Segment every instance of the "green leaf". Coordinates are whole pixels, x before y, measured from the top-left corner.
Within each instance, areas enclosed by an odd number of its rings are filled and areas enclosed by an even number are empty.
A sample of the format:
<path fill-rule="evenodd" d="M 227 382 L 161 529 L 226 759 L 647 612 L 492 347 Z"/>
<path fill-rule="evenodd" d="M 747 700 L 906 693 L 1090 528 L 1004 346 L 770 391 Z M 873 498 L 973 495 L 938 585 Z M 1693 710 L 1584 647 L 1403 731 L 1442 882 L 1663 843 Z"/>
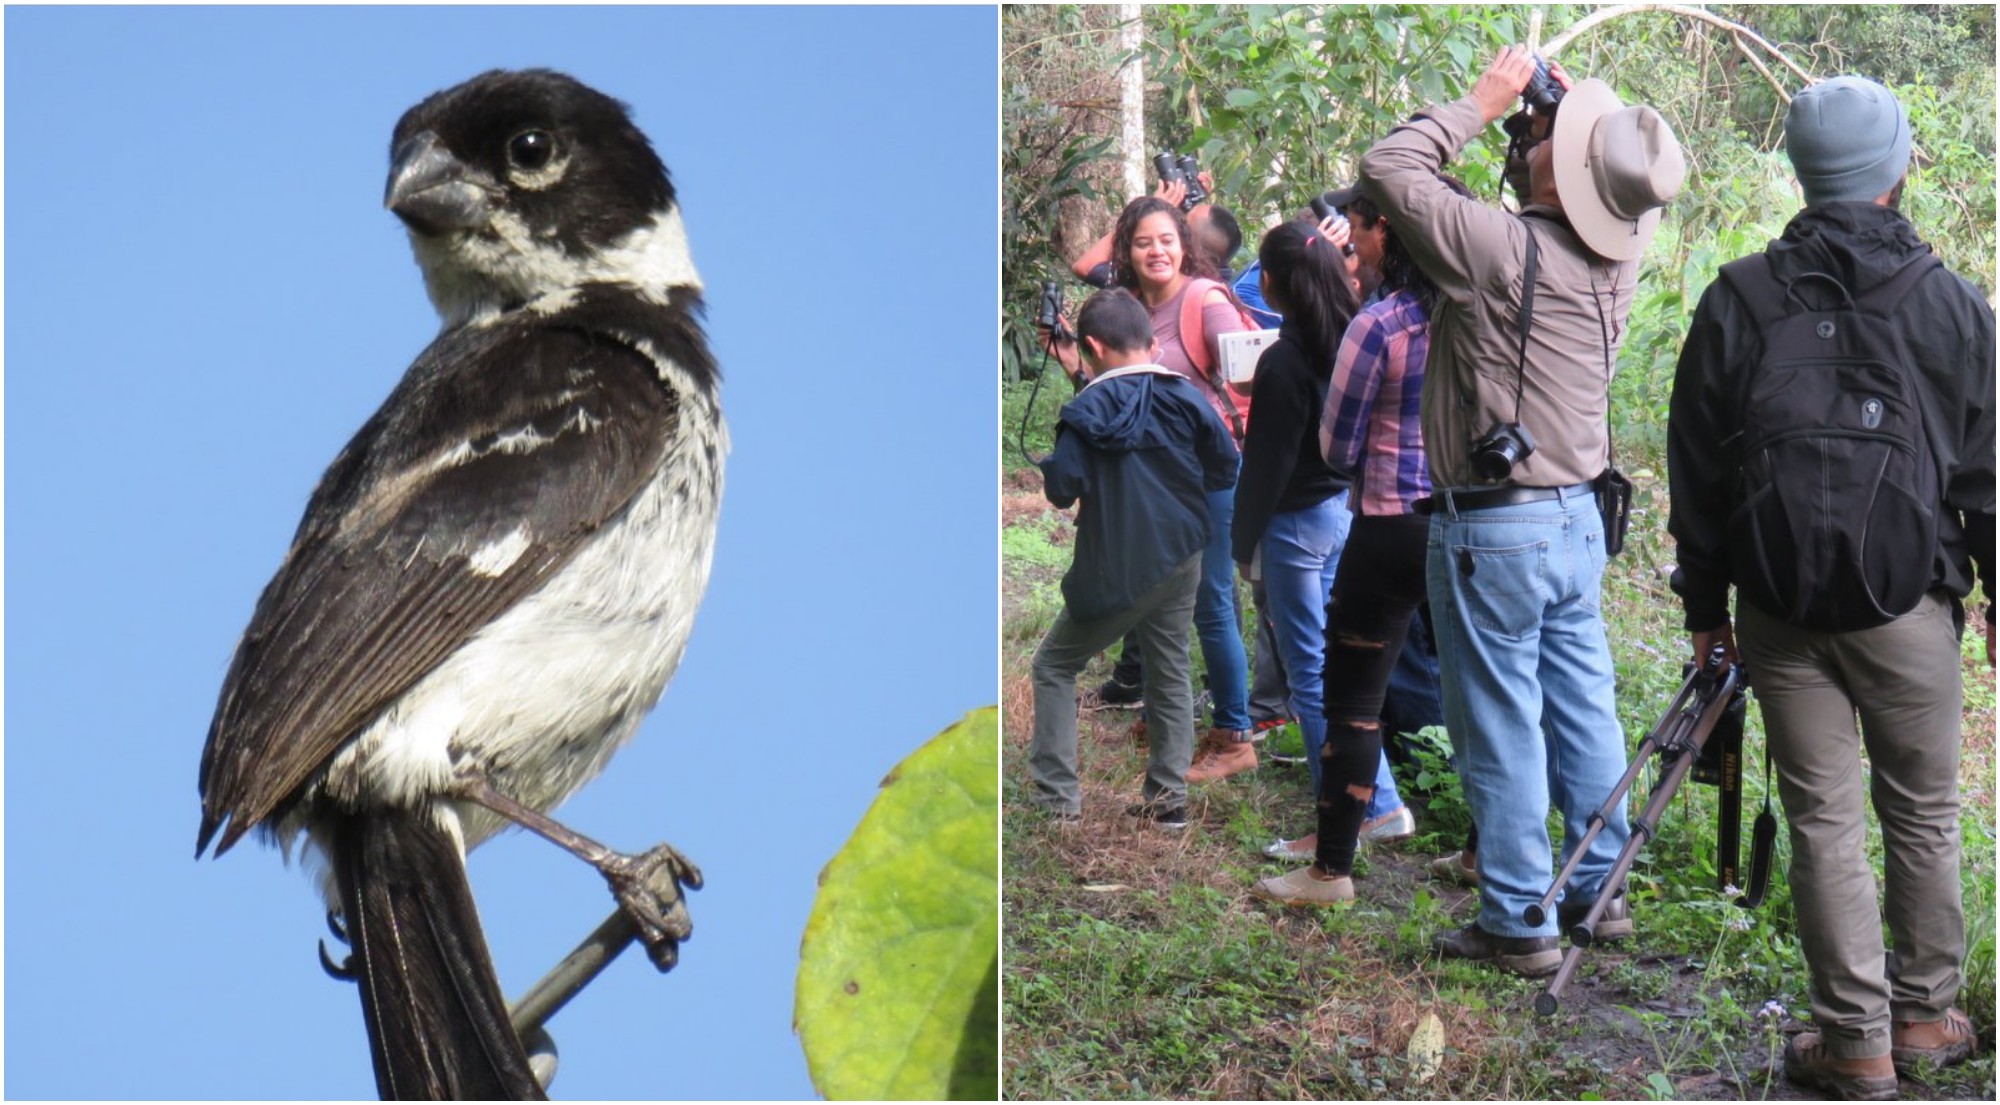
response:
<path fill-rule="evenodd" d="M 1232 88 L 1225 92 L 1223 98 L 1225 103 L 1233 108 L 1248 108 L 1264 101 L 1264 94 L 1257 90 L 1244 88 Z"/>
<path fill-rule="evenodd" d="M 888 774 L 878 796 L 846 845 L 826 867 L 803 940 L 794 1015 L 815 1087 L 829 1100 L 994 1099 L 998 1096 L 998 854 L 997 709 L 976 710 L 920 748 Z"/>

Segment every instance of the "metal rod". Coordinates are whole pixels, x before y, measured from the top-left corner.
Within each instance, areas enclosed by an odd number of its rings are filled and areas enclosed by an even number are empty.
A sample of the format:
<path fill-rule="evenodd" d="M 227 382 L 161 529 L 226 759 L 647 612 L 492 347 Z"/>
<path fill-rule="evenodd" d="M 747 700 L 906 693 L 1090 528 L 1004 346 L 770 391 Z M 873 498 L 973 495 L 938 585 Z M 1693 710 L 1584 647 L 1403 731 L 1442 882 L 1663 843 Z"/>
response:
<path fill-rule="evenodd" d="M 567 956 L 510 1007 L 510 1020 L 516 1032 L 524 1037 L 547 1022 L 572 998 L 607 968 L 637 937 L 637 929 L 624 910 L 614 911 Z"/>

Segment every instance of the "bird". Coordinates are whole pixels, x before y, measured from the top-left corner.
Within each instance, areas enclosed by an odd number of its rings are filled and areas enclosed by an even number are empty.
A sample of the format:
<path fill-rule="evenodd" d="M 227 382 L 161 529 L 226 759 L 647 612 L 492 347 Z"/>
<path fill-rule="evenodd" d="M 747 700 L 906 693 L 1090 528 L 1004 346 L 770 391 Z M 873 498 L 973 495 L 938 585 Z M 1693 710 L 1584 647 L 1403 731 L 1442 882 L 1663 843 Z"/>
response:
<path fill-rule="evenodd" d="M 422 99 L 394 127 L 384 205 L 404 226 L 441 330 L 320 478 L 280 567 L 262 592 L 228 667 L 201 759 L 198 856 L 223 854 L 252 830 L 290 856 L 300 847 L 316 865 L 334 929 L 353 949 L 340 973 L 358 981 L 378 1089 L 384 1099 L 542 1098 L 508 1015 L 463 867 L 466 851 L 517 823 L 572 850 L 601 870 L 656 967 L 670 967 L 691 927 L 679 891 L 700 886 L 700 871 L 668 844 L 634 856 L 614 852 L 548 817 L 546 812 L 596 775 L 652 709 L 682 658 L 710 572 L 728 443 L 698 277 L 671 175 L 625 104 L 560 71 L 493 69 Z"/>

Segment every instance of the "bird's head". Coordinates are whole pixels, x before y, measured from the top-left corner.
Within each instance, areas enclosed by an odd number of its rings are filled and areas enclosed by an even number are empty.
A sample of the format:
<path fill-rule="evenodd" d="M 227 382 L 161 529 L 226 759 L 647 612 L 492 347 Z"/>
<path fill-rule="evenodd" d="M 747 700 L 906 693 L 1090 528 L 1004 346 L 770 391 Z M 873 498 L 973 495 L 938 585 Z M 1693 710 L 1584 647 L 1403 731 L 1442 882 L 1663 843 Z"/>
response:
<path fill-rule="evenodd" d="M 698 288 L 669 173 L 623 104 L 563 74 L 547 70 L 491 71 L 428 97 L 404 114 L 394 130 L 385 204 L 406 226 L 433 302 L 449 327 L 595 282 L 623 283 L 662 299 L 674 288 Z"/>

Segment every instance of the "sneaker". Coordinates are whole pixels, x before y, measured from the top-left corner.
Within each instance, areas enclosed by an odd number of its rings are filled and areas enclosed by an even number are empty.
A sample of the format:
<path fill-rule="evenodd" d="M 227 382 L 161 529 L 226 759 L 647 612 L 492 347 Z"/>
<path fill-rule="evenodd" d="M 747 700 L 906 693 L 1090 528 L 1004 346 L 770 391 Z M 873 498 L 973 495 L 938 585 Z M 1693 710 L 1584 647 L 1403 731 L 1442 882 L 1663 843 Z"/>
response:
<path fill-rule="evenodd" d="M 1445 957 L 1492 963 L 1501 969 L 1525 977 L 1542 977 L 1554 973 L 1560 965 L 1562 957 L 1557 938 L 1551 936 L 1513 937 L 1490 934 L 1475 922 L 1462 928 L 1437 934 L 1432 941 L 1433 948 Z"/>
<path fill-rule="evenodd" d="M 1828 1091 L 1837 1097 L 1848 1100 L 1893 1100 L 1898 1098 L 1898 1081 L 1892 1057 L 1888 1054 L 1863 1058 L 1840 1058 L 1829 1053 L 1819 1032 L 1809 1032 L 1790 1038 L 1784 1047 L 1783 1068 L 1785 1076 L 1795 1083 Z"/>
<path fill-rule="evenodd" d="M 1273 717 L 1260 720 L 1253 719 L 1249 740 L 1254 743 L 1263 743 L 1268 737 L 1278 734 L 1285 726 L 1294 724 L 1293 719 L 1282 717 Z"/>
<path fill-rule="evenodd" d="M 1971 1055 L 1976 1042 L 1976 1031 L 1968 1016 L 1955 1007 L 1947 1009 L 1942 1019 L 1934 1021 L 1891 1021 L 1891 1058 L 1896 1070 L 1904 1070 L 1921 1060 L 1927 1060 L 1939 1067 L 1952 1065 L 1963 1061 Z"/>
<path fill-rule="evenodd" d="M 1114 678 L 1107 680 L 1086 697 L 1083 708 L 1093 711 L 1109 709 L 1143 709 L 1143 686 L 1123 683 Z"/>
<path fill-rule="evenodd" d="M 1475 854 L 1462 851 L 1431 860 L 1427 865 L 1427 870 L 1432 880 L 1453 882 L 1466 887 L 1477 887 L 1480 883 Z"/>
<path fill-rule="evenodd" d="M 1246 734 L 1229 730 L 1215 729 L 1210 731 L 1193 759 L 1185 778 L 1189 784 L 1217 781 L 1243 772 L 1255 770 L 1259 765 L 1256 746 L 1243 738 Z"/>
<path fill-rule="evenodd" d="M 1188 824 L 1185 804 L 1169 806 L 1142 802 L 1129 805 L 1126 809 L 1127 814 L 1152 821 L 1159 829 L 1171 831 L 1185 830 Z"/>
<path fill-rule="evenodd" d="M 1265 847 L 1263 852 L 1268 857 L 1287 862 L 1315 863 L 1317 856 L 1316 850 L 1317 844 L 1316 833 L 1311 833 L 1301 838 L 1293 840 L 1280 839 Z"/>
<path fill-rule="evenodd" d="M 1364 843 L 1385 843 L 1408 838 L 1415 833 L 1414 815 L 1406 805 L 1379 817 L 1362 821 L 1357 840 Z"/>
<path fill-rule="evenodd" d="M 1621 890 L 1606 909 L 1604 914 L 1593 928 L 1591 935 L 1591 944 L 1616 943 L 1630 937 L 1635 929 L 1626 895 Z M 1566 899 L 1558 905 L 1558 922 L 1562 933 L 1566 935 L 1581 922 L 1594 902 L 1578 901 L 1574 903 Z"/>
<path fill-rule="evenodd" d="M 1273 762 L 1291 764 L 1302 764 L 1306 762 L 1305 748 L 1302 735 L 1296 725 L 1289 722 L 1268 734 L 1265 744 L 1268 756 Z"/>
<path fill-rule="evenodd" d="M 1294 870 L 1283 875 L 1260 880 L 1253 885 L 1251 893 L 1258 898 L 1288 906 L 1335 906 L 1352 902 L 1356 896 L 1350 876 L 1319 877 L 1311 866 Z"/>

